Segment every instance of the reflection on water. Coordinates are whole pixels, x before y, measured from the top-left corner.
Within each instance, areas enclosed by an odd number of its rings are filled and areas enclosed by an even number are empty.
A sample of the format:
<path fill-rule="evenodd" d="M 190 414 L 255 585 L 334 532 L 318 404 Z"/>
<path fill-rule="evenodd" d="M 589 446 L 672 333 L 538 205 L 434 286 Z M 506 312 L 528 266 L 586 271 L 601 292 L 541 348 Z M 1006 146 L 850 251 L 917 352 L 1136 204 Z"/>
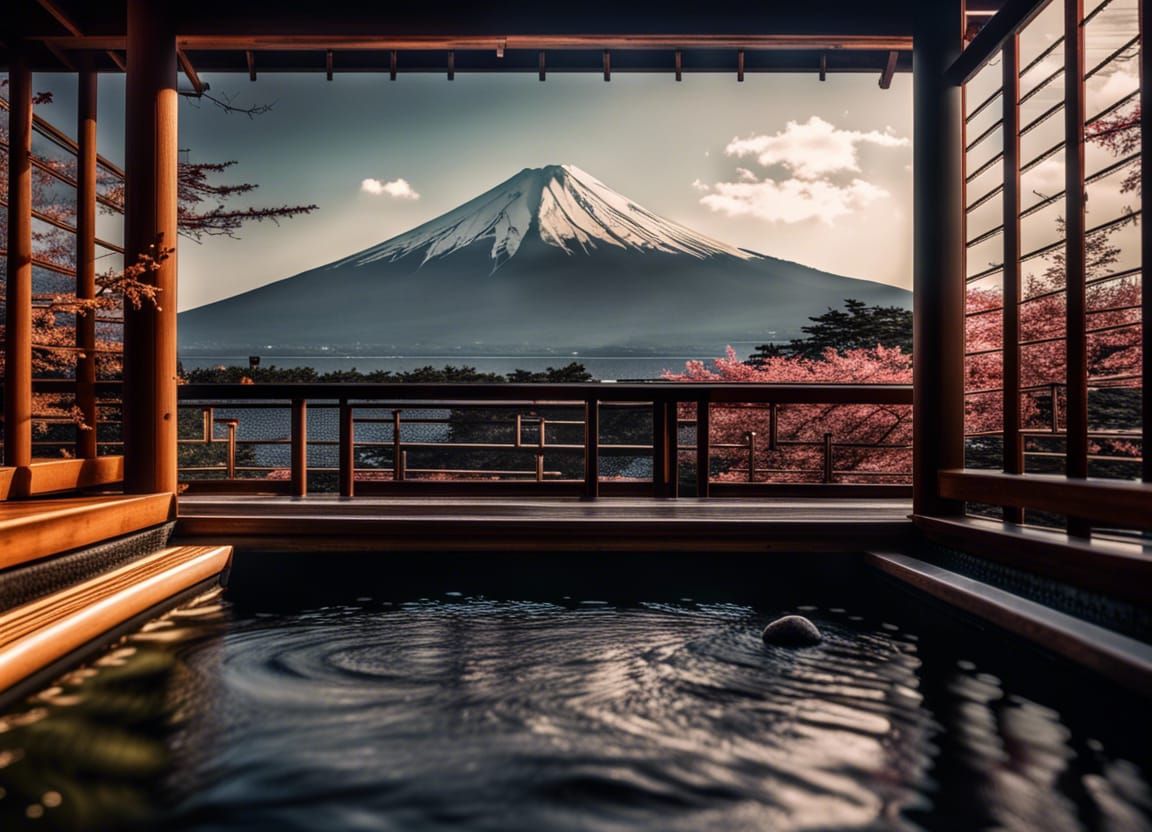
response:
<path fill-rule="evenodd" d="M 686 600 L 623 607 L 592 601 L 510 602 L 452 596 L 409 602 L 371 600 L 288 613 L 243 613 L 214 603 L 178 613 L 111 655 L 112 666 L 94 666 L 5 721 L 0 739 L 1 828 L 115 828 L 156 811 L 150 827 L 176 830 L 577 829 L 872 829 L 876 828 L 1141 829 L 1152 815 L 1147 771 L 1042 703 L 1015 693 L 976 660 L 926 654 L 929 646 L 902 626 L 848 610 L 806 609 L 827 634 L 825 645 L 798 651 L 764 647 L 758 634 L 772 611 Z"/>

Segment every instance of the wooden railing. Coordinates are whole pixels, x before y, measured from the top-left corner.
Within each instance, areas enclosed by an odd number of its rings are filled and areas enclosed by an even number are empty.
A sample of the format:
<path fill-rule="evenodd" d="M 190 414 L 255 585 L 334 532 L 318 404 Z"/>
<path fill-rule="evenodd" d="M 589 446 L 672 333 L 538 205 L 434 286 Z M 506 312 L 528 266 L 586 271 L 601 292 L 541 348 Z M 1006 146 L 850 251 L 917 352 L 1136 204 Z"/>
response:
<path fill-rule="evenodd" d="M 602 495 L 697 496 L 768 495 L 906 496 L 910 493 L 911 447 L 904 430 L 891 432 L 882 442 L 864 439 L 848 430 L 839 436 L 822 421 L 850 406 L 883 409 L 894 424 L 910 424 L 912 391 L 907 385 L 773 385 L 652 382 L 564 384 L 193 384 L 180 387 L 181 482 L 188 493 L 276 493 L 300 496 L 323 490 L 345 496 L 377 494 L 530 494 L 595 498 Z M 780 427 L 803 411 L 805 430 Z M 885 453 L 886 465 L 868 465 L 869 453 Z"/>

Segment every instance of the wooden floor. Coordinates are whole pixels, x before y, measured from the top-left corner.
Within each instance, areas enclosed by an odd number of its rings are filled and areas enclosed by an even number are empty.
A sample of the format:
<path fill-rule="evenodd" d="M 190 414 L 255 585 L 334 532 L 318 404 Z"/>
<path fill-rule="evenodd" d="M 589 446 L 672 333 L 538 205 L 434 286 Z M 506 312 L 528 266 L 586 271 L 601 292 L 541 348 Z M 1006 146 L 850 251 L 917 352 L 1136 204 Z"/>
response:
<path fill-rule="evenodd" d="M 868 546 L 899 544 L 911 530 L 909 501 L 896 499 L 654 499 L 608 498 L 589 503 L 573 499 L 453 499 L 308 497 L 303 499 L 263 496 L 193 496 L 180 498 L 177 537 L 184 543 L 231 543 L 242 549 L 302 550 L 331 549 L 354 550 L 536 550 L 705 551 L 860 551 Z"/>

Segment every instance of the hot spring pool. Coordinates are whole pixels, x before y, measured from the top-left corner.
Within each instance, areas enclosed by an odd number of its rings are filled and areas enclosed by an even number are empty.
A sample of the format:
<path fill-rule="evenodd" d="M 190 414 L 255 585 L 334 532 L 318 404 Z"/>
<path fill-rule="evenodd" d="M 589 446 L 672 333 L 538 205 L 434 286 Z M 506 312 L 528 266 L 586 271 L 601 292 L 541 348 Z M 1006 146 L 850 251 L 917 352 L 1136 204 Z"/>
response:
<path fill-rule="evenodd" d="M 858 593 L 857 603 L 804 588 L 756 603 L 718 600 L 705 592 L 651 600 L 582 594 L 514 598 L 454 589 L 446 578 L 439 593 L 347 587 L 341 594 L 270 604 L 244 593 L 199 601 L 149 625 L 103 657 L 0 721 L 0 828 L 218 830 L 592 830 L 895 829 L 1142 829 L 1151 823 L 1148 716 L 1122 694 L 983 632 L 923 624 L 934 617 L 878 592 Z M 824 629 L 826 643 L 803 651 L 764 647 L 759 632 L 772 616 L 801 611 Z"/>

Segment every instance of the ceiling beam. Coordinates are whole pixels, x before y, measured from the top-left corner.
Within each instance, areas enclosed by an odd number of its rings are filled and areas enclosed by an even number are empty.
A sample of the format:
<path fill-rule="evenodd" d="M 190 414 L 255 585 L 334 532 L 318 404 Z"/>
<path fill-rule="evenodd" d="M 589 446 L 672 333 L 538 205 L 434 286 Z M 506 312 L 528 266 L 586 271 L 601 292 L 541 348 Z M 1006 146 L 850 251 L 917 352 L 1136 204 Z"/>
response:
<path fill-rule="evenodd" d="M 196 70 L 184 50 L 177 48 L 177 58 L 181 68 L 197 95 L 201 95 L 208 89 L 208 85 L 201 80 Z"/>
<path fill-rule="evenodd" d="M 884 90 L 889 89 L 891 85 L 896 69 L 899 57 L 899 53 L 895 51 L 891 51 L 888 55 L 887 62 L 881 73 L 879 80 L 879 87 Z"/>
<path fill-rule="evenodd" d="M 38 4 L 73 37 L 83 37 L 83 33 L 73 20 L 52 0 L 37 0 Z M 75 70 L 75 65 L 64 54 L 66 47 L 60 47 L 46 44 L 50 51 L 70 69 Z M 114 51 L 108 50 L 107 55 L 121 71 L 126 71 L 126 63 L 120 55 Z"/>
<path fill-rule="evenodd" d="M 1044 7 L 1046 0 L 1006 0 L 1002 8 L 993 16 L 987 22 L 947 71 L 948 80 L 956 85 L 964 84 L 973 77 L 988 60 L 1000 54 L 1000 49 L 1009 38 L 1035 16 Z"/>
<path fill-rule="evenodd" d="M 413 35 L 344 36 L 340 35 L 184 35 L 177 38 L 177 46 L 190 51 L 309 51 L 337 49 L 350 51 L 400 49 L 425 50 L 448 49 L 471 50 L 494 50 L 502 43 L 506 50 L 571 49 L 701 49 L 911 51 L 913 38 L 904 36 L 749 35 L 590 35 L 435 36 Z M 92 36 L 75 35 L 33 38 L 66 49 L 122 49 L 126 47 L 126 38 L 122 36 Z"/>

